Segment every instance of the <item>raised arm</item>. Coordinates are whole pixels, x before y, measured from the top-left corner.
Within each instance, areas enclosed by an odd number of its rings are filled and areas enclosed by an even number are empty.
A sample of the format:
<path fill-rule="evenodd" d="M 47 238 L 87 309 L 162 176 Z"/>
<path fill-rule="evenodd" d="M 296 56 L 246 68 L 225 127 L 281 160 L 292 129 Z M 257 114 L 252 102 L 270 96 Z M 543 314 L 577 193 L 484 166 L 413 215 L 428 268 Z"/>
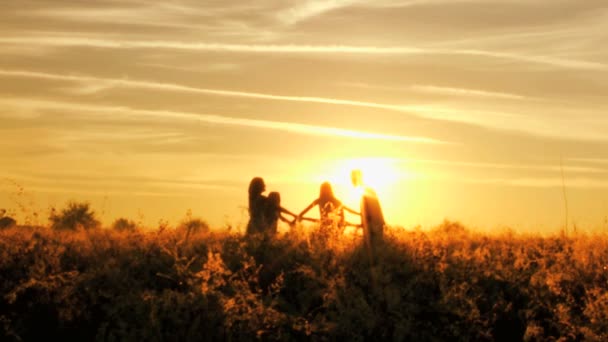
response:
<path fill-rule="evenodd" d="M 356 215 L 361 215 L 360 213 L 346 206 L 342 206 L 342 207 L 344 210 Z"/>
<path fill-rule="evenodd" d="M 310 218 L 306 217 L 302 217 L 301 220 L 303 221 L 307 221 L 317 223 L 321 222 L 320 221 L 319 219 Z"/>
<path fill-rule="evenodd" d="M 279 214 L 279 219 L 284 222 L 290 224 L 290 225 L 294 223 L 294 220 L 290 220 L 285 217 L 281 214 L 280 216 Z"/>
<path fill-rule="evenodd" d="M 301 219 L 305 213 L 306 214 L 309 211 L 316 205 L 318 204 L 318 199 L 315 199 L 312 203 L 308 205 L 308 206 L 297 215 L 297 218 Z"/>
<path fill-rule="evenodd" d="M 358 228 L 362 228 L 362 225 L 361 224 L 357 224 L 346 221 L 344 223 L 345 228 L 346 227 L 348 226 Z"/>
<path fill-rule="evenodd" d="M 298 216 L 297 215 L 286 209 L 282 207 L 280 207 L 280 211 L 281 213 L 285 213 L 294 217 L 294 218 Z"/>

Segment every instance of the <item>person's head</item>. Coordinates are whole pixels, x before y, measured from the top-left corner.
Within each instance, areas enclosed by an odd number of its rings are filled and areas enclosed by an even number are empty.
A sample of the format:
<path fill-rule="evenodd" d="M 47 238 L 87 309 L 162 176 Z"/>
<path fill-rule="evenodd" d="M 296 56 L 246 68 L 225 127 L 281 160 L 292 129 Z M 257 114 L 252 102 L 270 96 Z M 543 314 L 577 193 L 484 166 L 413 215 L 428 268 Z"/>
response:
<path fill-rule="evenodd" d="M 250 196 L 254 196 L 262 194 L 265 190 L 265 185 L 264 180 L 260 177 L 254 177 L 251 181 L 249 185 L 249 189 L 248 191 Z"/>
<path fill-rule="evenodd" d="M 279 207 L 280 205 L 281 198 L 280 197 L 280 193 L 278 192 L 270 192 L 268 195 L 268 202 L 274 206 Z"/>
<path fill-rule="evenodd" d="M 363 184 L 363 179 L 361 170 L 356 169 L 351 172 L 351 178 L 352 184 L 356 187 L 362 186 Z"/>
<path fill-rule="evenodd" d="M 321 184 L 320 189 L 319 198 L 324 199 L 330 199 L 334 197 L 333 190 L 331 185 L 329 182 L 325 182 Z"/>

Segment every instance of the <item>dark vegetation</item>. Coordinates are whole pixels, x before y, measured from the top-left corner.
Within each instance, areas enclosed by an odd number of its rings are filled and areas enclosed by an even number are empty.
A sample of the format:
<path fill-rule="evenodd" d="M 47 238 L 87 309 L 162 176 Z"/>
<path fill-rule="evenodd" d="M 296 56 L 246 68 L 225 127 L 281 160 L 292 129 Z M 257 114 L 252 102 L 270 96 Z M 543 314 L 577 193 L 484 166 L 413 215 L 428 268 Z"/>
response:
<path fill-rule="evenodd" d="M 375 263 L 371 264 L 357 234 L 333 235 L 318 227 L 299 227 L 274 239 L 247 239 L 239 233 L 210 231 L 205 222 L 189 215 L 177 228 L 164 225 L 147 231 L 128 219 L 118 219 L 110 230 L 101 228 L 87 204 L 72 203 L 64 211 L 52 213 L 48 227 L 7 226 L 0 231 L 0 341 L 70 340 L 101 341 L 311 340 L 476 341 L 574 341 L 579 340 L 604 341 L 608 339 L 608 237 L 604 235 L 584 235 L 524 236 L 508 233 L 492 235 L 472 232 L 456 223 L 447 222 L 430 231 L 390 229 Z"/>

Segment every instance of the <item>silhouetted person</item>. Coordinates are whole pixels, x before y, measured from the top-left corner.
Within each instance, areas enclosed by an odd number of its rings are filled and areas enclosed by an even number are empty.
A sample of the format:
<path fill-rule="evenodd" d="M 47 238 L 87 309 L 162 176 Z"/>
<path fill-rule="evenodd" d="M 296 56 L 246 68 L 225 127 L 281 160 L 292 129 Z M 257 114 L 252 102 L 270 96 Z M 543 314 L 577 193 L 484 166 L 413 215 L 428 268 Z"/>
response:
<path fill-rule="evenodd" d="M 248 235 L 263 233 L 268 224 L 266 220 L 265 211 L 268 199 L 262 194 L 265 190 L 265 185 L 264 180 L 260 177 L 255 177 L 250 182 L 248 192 L 249 197 L 248 200 L 248 209 L 250 218 L 247 226 L 246 233 Z"/>
<path fill-rule="evenodd" d="M 319 197 L 307 206 L 296 218 L 301 220 L 304 215 L 315 206 L 319 206 L 320 220 L 321 224 L 326 224 L 332 222 L 334 214 L 338 216 L 338 226 L 344 226 L 345 224 L 344 210 L 348 211 L 359 216 L 359 213 L 343 205 L 341 201 L 336 198 L 330 183 L 328 182 L 321 183 Z"/>
<path fill-rule="evenodd" d="M 372 256 L 373 256 L 375 247 L 384 240 L 383 238 L 385 223 L 381 207 L 377 196 L 374 190 L 368 187 L 364 186 L 361 170 L 353 170 L 351 176 L 352 184 L 356 187 L 362 188 L 363 192 L 361 199 L 361 225 L 363 229 L 364 240 L 366 245 Z"/>
<path fill-rule="evenodd" d="M 296 215 L 281 206 L 280 201 L 281 201 L 279 192 L 270 192 L 268 196 L 266 202 L 265 213 L 265 221 L 267 225 L 265 228 L 266 234 L 269 236 L 274 236 L 277 234 L 278 226 L 278 220 L 280 220 L 287 223 L 292 224 L 292 221 L 287 219 L 282 215 L 283 213 L 292 215 L 295 219 Z"/>

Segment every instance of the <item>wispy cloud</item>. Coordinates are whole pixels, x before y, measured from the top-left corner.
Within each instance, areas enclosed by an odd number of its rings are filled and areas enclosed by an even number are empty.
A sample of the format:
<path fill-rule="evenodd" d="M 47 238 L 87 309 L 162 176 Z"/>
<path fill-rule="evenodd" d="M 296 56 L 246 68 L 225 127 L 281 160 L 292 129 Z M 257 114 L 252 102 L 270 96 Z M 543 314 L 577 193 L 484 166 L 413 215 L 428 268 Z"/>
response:
<path fill-rule="evenodd" d="M 590 163 L 597 164 L 608 164 L 608 158 L 569 158 L 567 159 L 572 161 L 579 162 Z"/>
<path fill-rule="evenodd" d="M 121 188 L 113 189 L 101 189 L 98 187 L 83 188 L 82 186 L 58 186 L 52 183 L 44 183 L 44 185 L 28 185 L 28 190 L 34 193 L 47 193 L 72 194 L 82 196 L 90 195 L 107 196 L 115 196 L 126 195 L 140 197 L 157 197 L 161 198 L 174 197 L 187 197 L 192 196 L 192 191 L 187 191 L 187 188 L 182 188 L 182 191 L 178 192 L 175 188 L 169 188 L 169 187 L 158 189 L 159 191 L 155 192 L 147 190 L 137 190 Z M 210 187 L 205 188 L 217 190 L 222 188 L 219 187 Z"/>
<path fill-rule="evenodd" d="M 281 11 L 277 14 L 277 18 L 282 22 L 286 24 L 292 25 L 297 23 L 323 14 L 327 12 L 341 8 L 347 7 L 362 1 L 359 0 L 306 0 L 302 1 L 300 0 L 295 5 Z"/>
<path fill-rule="evenodd" d="M 432 159 L 400 159 L 400 162 L 408 164 L 429 164 L 453 166 L 458 166 L 476 168 L 507 170 L 541 171 L 554 172 L 561 172 L 562 170 L 570 172 L 587 173 L 607 173 L 605 169 L 593 167 L 569 166 L 552 165 L 526 164 L 491 163 L 463 161 L 434 160 Z"/>
<path fill-rule="evenodd" d="M 166 64 L 156 63 L 141 63 L 138 65 L 144 66 L 162 69 L 181 71 L 188 72 L 208 73 L 215 72 L 230 72 L 238 70 L 242 66 L 235 63 L 214 63 L 197 66 L 178 66 Z"/>
<path fill-rule="evenodd" d="M 39 72 L 19 70 L 6 70 L 0 69 L 0 76 L 34 78 L 61 81 L 77 82 L 84 83 L 84 88 L 79 88 L 78 92 L 85 93 L 92 93 L 105 90 L 112 88 L 132 88 L 201 94 L 217 96 L 237 97 L 270 100 L 300 102 L 350 106 L 381 109 L 401 112 L 416 113 L 455 112 L 448 109 L 431 106 L 411 105 L 397 105 L 382 103 L 341 99 L 306 96 L 293 96 L 219 89 L 202 88 L 170 83 L 124 79 L 103 78 L 91 76 L 85 76 L 67 75 Z"/>
<path fill-rule="evenodd" d="M 596 70 L 600 70 L 604 71 L 608 70 L 608 65 L 603 63 L 568 58 L 564 58 L 552 56 L 534 55 L 530 55 L 510 52 L 494 51 L 471 49 L 435 49 L 437 50 L 431 50 L 438 54 L 455 55 L 464 55 L 486 57 L 539 64 L 553 67 L 569 69 Z"/>
<path fill-rule="evenodd" d="M 139 119 L 144 118 L 163 120 L 177 120 L 189 122 L 203 122 L 213 124 L 276 130 L 309 135 L 337 137 L 360 139 L 394 141 L 429 144 L 441 144 L 446 142 L 435 139 L 424 137 L 393 135 L 371 132 L 343 129 L 344 128 L 321 126 L 289 122 L 239 118 L 225 116 L 172 111 L 160 111 L 136 109 L 128 107 L 116 107 L 55 101 L 24 99 L 0 99 L 1 104 L 15 108 L 47 110 L 58 110 L 74 112 L 81 114 L 86 112 L 90 114 L 101 113 L 120 115 L 121 118 Z"/>
<path fill-rule="evenodd" d="M 65 190 L 71 190 L 106 194 L 132 194 L 136 193 L 147 196 L 158 196 L 169 191 L 184 194 L 193 190 L 240 190 L 239 183 L 235 181 L 213 178 L 214 179 L 168 178 L 141 176 L 120 176 L 104 174 L 94 175 L 84 175 L 67 171 L 37 173 L 30 170 L 16 170 L 2 174 L 3 177 L 21 182 L 27 182 L 35 190 L 42 185 L 46 191 L 61 192 Z M 99 190 L 99 185 L 103 185 L 103 190 Z"/>
<path fill-rule="evenodd" d="M 198 42 L 185 41 L 137 40 L 90 38 L 40 36 L 36 37 L 28 36 L 24 37 L 6 37 L 0 38 L 0 43 L 19 45 L 33 45 L 63 47 L 79 46 L 101 48 L 128 49 L 167 49 L 201 51 L 237 52 L 248 53 L 338 53 L 363 54 L 415 54 L 426 53 L 424 49 L 404 47 L 384 47 L 362 46 L 330 45 L 307 45 L 285 44 L 233 44 Z"/>
<path fill-rule="evenodd" d="M 478 97 L 497 98 L 515 100 L 520 100 L 529 99 L 525 96 L 508 93 L 479 90 L 463 88 L 446 87 L 427 85 L 415 85 L 410 88 L 411 90 L 427 93 L 447 95 Z"/>
<path fill-rule="evenodd" d="M 150 8 L 140 7 L 132 8 L 124 7 L 122 8 L 73 8 L 51 9 L 41 9 L 34 11 L 21 12 L 21 14 L 37 18 L 46 17 L 64 21 L 85 23 L 118 24 L 144 26 L 166 28 L 176 28 L 192 30 L 197 30 L 204 29 L 206 26 L 199 24 L 187 24 L 181 23 L 178 16 L 165 10 L 164 12 L 159 8 Z"/>
<path fill-rule="evenodd" d="M 340 85 L 358 88 L 383 90 L 392 91 L 409 92 L 413 91 L 434 94 L 459 96 L 468 97 L 496 98 L 503 99 L 520 100 L 533 99 L 526 96 L 511 93 L 488 91 L 475 89 L 452 87 L 448 87 L 428 85 L 395 86 L 386 86 L 371 84 L 361 82 L 340 83 Z"/>
<path fill-rule="evenodd" d="M 172 83 L 127 79 L 105 78 L 92 76 L 55 74 L 33 71 L 0 69 L 0 76 L 34 78 L 58 81 L 77 82 L 82 84 L 75 90 L 69 90 L 73 92 L 87 94 L 114 88 L 130 88 L 198 94 L 213 96 L 235 97 L 265 100 L 324 104 L 379 109 L 400 112 L 423 118 L 445 121 L 459 122 L 496 129 L 520 131 L 535 135 L 544 136 L 574 137 L 578 139 L 599 140 L 606 139 L 605 135 L 592 134 L 589 130 L 586 135 L 581 135 L 580 131 L 596 123 L 586 123 L 579 121 L 575 127 L 566 121 L 560 122 L 556 121 L 553 125 L 549 125 L 539 117 L 514 113 L 501 112 L 486 110 L 476 110 L 464 107 L 459 108 L 454 104 L 449 106 L 433 105 L 406 105 L 309 96 L 293 96 L 219 89 L 202 88 Z M 454 88 L 449 90 L 430 88 L 434 91 L 458 91 Z M 482 95 L 476 94 L 476 96 L 491 96 L 481 91 Z"/>
<path fill-rule="evenodd" d="M 163 144 L 172 143 L 179 143 L 192 139 L 179 132 L 157 132 L 150 130 L 129 130 L 128 132 L 110 131 L 105 130 L 101 131 L 71 132 L 65 136 L 62 139 L 66 141 L 73 141 L 78 142 L 89 141 L 93 141 L 97 142 L 104 141 L 114 142 L 119 141 L 127 141 L 131 142 L 146 141 L 158 142 Z"/>
<path fill-rule="evenodd" d="M 358 0 L 297 0 L 294 4 L 282 10 L 276 15 L 277 19 L 285 24 L 291 25 L 317 17 L 321 16 L 335 10 L 351 7 L 361 7 L 370 10 L 388 8 L 402 8 L 411 6 L 426 5 L 437 5 L 446 3 L 467 2 L 476 1 L 474 0 L 376 0 L 372 1 Z"/>
<path fill-rule="evenodd" d="M 274 45 L 254 44 L 230 44 L 182 41 L 128 40 L 93 38 L 57 37 L 27 37 L 6 37 L 0 38 L 0 44 L 54 47 L 90 47 L 112 49 L 165 49 L 199 51 L 207 51 L 245 53 L 336 54 L 390 55 L 460 55 L 509 60 L 528 63 L 539 64 L 556 68 L 589 70 L 604 71 L 608 70 L 607 64 L 597 62 L 551 56 L 528 55 L 519 53 L 499 51 L 490 51 L 474 49 L 446 49 L 394 46 L 363 46 L 341 45 L 306 45 L 278 44 Z"/>
<path fill-rule="evenodd" d="M 540 178 L 532 178 L 526 177 L 524 178 L 462 178 L 457 180 L 468 183 L 509 186 L 526 187 L 549 188 L 561 188 L 563 185 L 562 179 L 558 177 Z M 592 189 L 603 188 L 608 188 L 608 181 L 596 179 L 584 178 L 575 178 L 573 179 L 569 179 L 566 185 L 569 188 L 585 188 Z"/>

